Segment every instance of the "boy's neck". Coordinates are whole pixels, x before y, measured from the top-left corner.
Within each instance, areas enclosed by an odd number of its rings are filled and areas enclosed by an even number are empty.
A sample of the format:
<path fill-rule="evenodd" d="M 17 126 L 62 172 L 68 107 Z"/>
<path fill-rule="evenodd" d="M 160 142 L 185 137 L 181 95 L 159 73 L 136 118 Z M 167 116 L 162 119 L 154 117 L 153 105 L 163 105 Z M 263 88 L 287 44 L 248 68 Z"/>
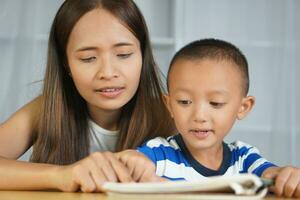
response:
<path fill-rule="evenodd" d="M 204 149 L 200 151 L 193 151 L 189 150 L 194 159 L 198 161 L 199 163 L 207 168 L 214 170 L 218 170 L 220 167 L 222 163 L 223 159 L 223 145 L 222 143 L 215 148 Z"/>

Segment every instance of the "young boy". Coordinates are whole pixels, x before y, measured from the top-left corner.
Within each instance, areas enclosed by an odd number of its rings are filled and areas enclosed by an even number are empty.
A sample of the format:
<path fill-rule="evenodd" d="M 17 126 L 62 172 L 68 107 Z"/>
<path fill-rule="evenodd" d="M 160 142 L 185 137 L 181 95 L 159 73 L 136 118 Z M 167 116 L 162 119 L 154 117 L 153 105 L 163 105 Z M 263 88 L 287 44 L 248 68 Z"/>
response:
<path fill-rule="evenodd" d="M 241 120 L 249 113 L 255 102 L 255 97 L 247 96 L 249 85 L 248 65 L 245 57 L 238 48 L 227 42 L 214 39 L 205 39 L 190 43 L 176 53 L 170 65 L 167 80 L 168 94 L 166 98 L 167 106 L 174 120 L 179 133 L 166 139 L 160 137 L 150 140 L 137 149 L 151 159 L 156 166 L 156 175 L 172 180 L 194 180 L 217 175 L 232 175 L 240 173 L 253 173 L 260 177 L 275 178 L 275 186 L 270 189 L 280 196 L 293 197 L 300 197 L 300 169 L 292 167 L 278 167 L 264 159 L 255 147 L 239 141 L 227 145 L 223 140 L 230 131 L 236 119 Z"/>

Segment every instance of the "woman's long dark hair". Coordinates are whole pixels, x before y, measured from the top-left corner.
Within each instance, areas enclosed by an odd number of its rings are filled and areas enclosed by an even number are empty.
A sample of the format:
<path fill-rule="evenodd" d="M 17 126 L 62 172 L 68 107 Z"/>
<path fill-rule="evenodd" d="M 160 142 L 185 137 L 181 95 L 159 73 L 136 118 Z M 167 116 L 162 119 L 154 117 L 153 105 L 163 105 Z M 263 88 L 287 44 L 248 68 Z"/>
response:
<path fill-rule="evenodd" d="M 78 92 L 71 77 L 68 75 L 69 69 L 66 52 L 66 48 L 71 31 L 80 18 L 85 14 L 93 9 L 102 8 L 110 12 L 120 20 L 135 36 L 139 40 L 143 59 L 141 75 L 139 86 L 135 95 L 122 109 L 121 115 L 118 123 L 119 131 L 119 139 L 117 143 L 116 150 L 122 150 L 130 148 L 134 148 L 141 144 L 146 140 L 159 135 L 164 136 L 171 134 L 174 129 L 173 123 L 165 106 L 162 91 L 162 84 L 158 76 L 158 70 L 153 57 L 148 31 L 143 16 L 135 4 L 132 0 L 66 0 L 58 11 L 53 22 L 49 38 L 47 67 L 44 82 L 43 92 L 41 98 L 41 107 L 37 130 L 33 138 L 34 149 L 31 159 L 34 162 L 60 164 L 69 164 L 86 157 L 89 153 L 90 142 L 89 141 L 90 136 L 88 124 L 88 109 L 85 101 Z"/>

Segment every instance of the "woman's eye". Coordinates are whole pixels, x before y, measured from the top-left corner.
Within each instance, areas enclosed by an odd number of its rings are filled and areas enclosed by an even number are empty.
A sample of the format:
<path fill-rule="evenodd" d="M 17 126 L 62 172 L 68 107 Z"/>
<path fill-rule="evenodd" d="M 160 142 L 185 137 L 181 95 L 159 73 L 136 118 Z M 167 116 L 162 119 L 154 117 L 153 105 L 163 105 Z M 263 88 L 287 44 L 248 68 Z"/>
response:
<path fill-rule="evenodd" d="M 220 108 L 225 105 L 225 103 L 217 102 L 210 102 L 211 105 L 216 108 Z"/>
<path fill-rule="evenodd" d="M 184 105 L 188 105 L 192 103 L 192 101 L 190 100 L 177 100 L 178 104 Z"/>
<path fill-rule="evenodd" d="M 124 59 L 125 59 L 131 56 L 133 53 L 128 53 L 126 54 L 117 54 L 118 57 Z"/>
<path fill-rule="evenodd" d="M 80 60 L 85 63 L 90 63 L 94 61 L 95 59 L 96 61 L 96 57 L 92 56 L 94 57 L 82 58 Z"/>

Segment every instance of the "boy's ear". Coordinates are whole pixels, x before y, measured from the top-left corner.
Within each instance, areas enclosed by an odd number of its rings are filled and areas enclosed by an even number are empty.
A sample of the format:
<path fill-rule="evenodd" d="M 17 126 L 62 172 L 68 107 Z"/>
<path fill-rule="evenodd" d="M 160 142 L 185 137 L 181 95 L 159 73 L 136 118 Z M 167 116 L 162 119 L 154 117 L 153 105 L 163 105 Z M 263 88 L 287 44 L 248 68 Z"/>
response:
<path fill-rule="evenodd" d="M 172 110 L 170 104 L 170 98 L 168 94 L 165 94 L 164 96 L 164 100 L 168 110 L 172 118 L 173 118 L 173 115 Z"/>
<path fill-rule="evenodd" d="M 237 119 L 241 120 L 242 119 L 250 112 L 255 104 L 255 97 L 251 96 L 247 96 L 242 99 L 242 102 L 237 115 Z"/>

